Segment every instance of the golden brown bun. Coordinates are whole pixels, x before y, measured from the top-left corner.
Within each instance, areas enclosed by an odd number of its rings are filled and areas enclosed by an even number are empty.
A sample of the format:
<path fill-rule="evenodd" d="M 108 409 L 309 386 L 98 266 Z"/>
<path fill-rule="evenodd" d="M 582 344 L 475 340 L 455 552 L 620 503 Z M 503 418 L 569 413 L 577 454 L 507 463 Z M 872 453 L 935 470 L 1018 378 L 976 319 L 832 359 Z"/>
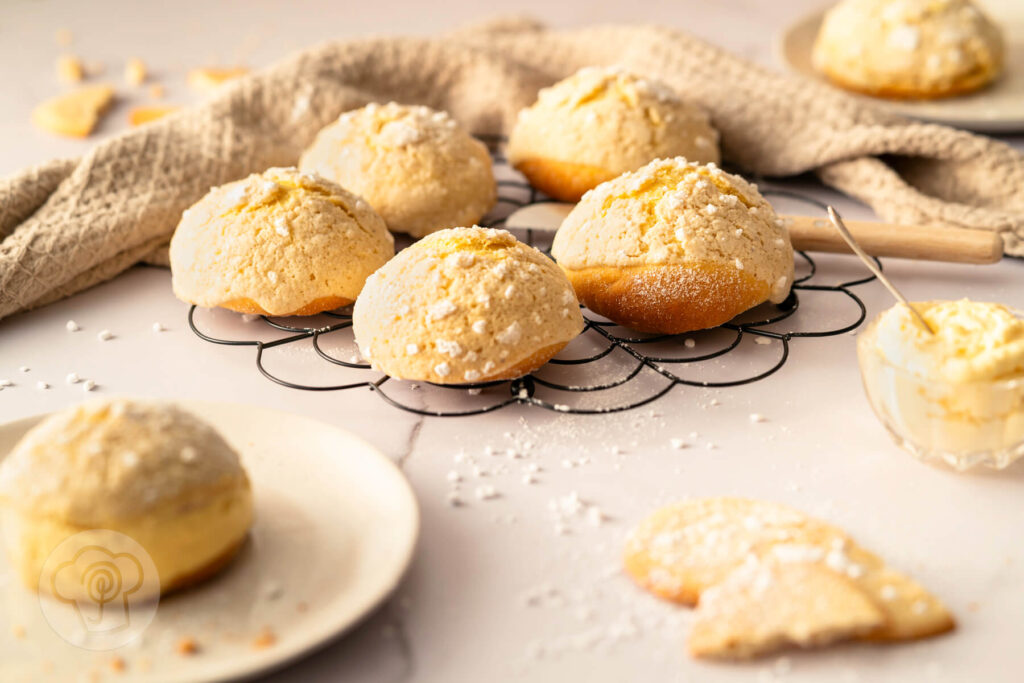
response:
<path fill-rule="evenodd" d="M 675 334 L 718 326 L 767 299 L 770 288 L 747 273 L 710 264 L 681 265 L 666 264 L 662 265 L 619 267 L 598 267 L 579 270 L 564 269 L 579 299 L 587 308 L 621 325 L 641 332 Z"/>
<path fill-rule="evenodd" d="M 268 312 L 251 299 L 242 298 L 224 302 L 219 306 L 242 314 L 273 316 L 277 317 L 300 316 L 308 316 L 350 305 L 355 300 L 342 297 L 320 297 L 294 311 L 275 314 Z"/>
<path fill-rule="evenodd" d="M 578 202 L 587 191 L 614 177 L 614 174 L 604 169 L 586 164 L 567 162 L 544 158 L 529 158 L 516 163 L 516 169 L 524 175 L 532 186 L 554 199 L 573 203 Z"/>
<path fill-rule="evenodd" d="M 625 172 L 635 170 L 657 158 L 683 156 L 693 161 L 716 162 L 720 160 L 717 131 L 712 127 L 708 115 L 697 105 L 684 99 L 667 84 L 632 73 L 618 66 L 605 67 L 587 67 L 548 88 L 540 90 L 536 103 L 521 111 L 510 134 L 507 151 L 510 163 L 524 174 L 535 187 L 558 199 L 575 203 L 588 190 Z"/>
<path fill-rule="evenodd" d="M 933 100 L 960 96 L 974 92 L 990 84 L 996 76 L 988 70 L 980 69 L 942 87 L 934 86 L 927 88 L 915 87 L 911 84 L 870 87 L 852 81 L 826 67 L 822 67 L 822 73 L 835 85 L 846 90 L 874 97 L 898 100 L 906 99 Z"/>
<path fill-rule="evenodd" d="M 872 96 L 894 98 L 934 99 L 960 95 L 980 89 L 998 77 L 1003 67 L 1005 47 L 1000 28 L 969 0 L 842 0 L 826 12 L 812 51 L 812 61 L 815 68 L 839 87 Z"/>

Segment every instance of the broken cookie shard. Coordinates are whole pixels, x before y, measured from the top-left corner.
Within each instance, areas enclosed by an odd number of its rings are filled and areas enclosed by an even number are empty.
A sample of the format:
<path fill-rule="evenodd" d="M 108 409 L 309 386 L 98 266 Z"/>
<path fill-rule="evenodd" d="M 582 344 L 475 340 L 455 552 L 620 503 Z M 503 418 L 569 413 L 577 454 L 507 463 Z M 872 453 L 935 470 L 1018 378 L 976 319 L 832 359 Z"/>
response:
<path fill-rule="evenodd" d="M 791 646 L 810 647 L 823 645 L 869 632 L 884 623 L 884 614 L 852 581 L 820 564 L 812 562 L 790 562 L 772 559 L 764 562 L 753 561 L 736 569 L 721 583 L 705 591 L 700 598 L 688 643 L 691 654 L 698 657 L 738 659 L 754 657 Z"/>
<path fill-rule="evenodd" d="M 131 126 L 138 126 L 159 119 L 179 109 L 177 106 L 140 106 L 132 109 L 129 113 L 128 119 Z"/>
<path fill-rule="evenodd" d="M 93 85 L 80 88 L 68 93 L 54 97 L 41 103 L 33 110 L 32 121 L 38 127 L 50 133 L 72 137 L 86 137 L 92 132 L 102 116 L 109 107 L 115 96 L 115 90 L 108 85 Z"/>

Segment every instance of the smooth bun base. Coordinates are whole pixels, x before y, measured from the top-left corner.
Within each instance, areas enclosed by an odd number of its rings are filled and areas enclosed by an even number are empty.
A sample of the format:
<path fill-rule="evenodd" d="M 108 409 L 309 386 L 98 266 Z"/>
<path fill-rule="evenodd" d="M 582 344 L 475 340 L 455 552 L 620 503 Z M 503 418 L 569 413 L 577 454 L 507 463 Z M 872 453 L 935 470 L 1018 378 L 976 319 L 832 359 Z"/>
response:
<path fill-rule="evenodd" d="M 948 84 L 944 87 L 928 89 L 912 83 L 892 84 L 876 87 L 869 87 L 862 83 L 854 83 L 832 70 L 826 68 L 821 71 L 832 84 L 845 90 L 873 97 L 898 100 L 934 100 L 960 96 L 975 92 L 989 85 L 998 76 L 998 72 L 979 70 Z"/>
<path fill-rule="evenodd" d="M 579 201 L 585 193 L 601 183 L 611 179 L 617 175 L 605 169 L 585 164 L 566 162 L 543 158 L 529 158 L 515 163 L 515 168 L 525 176 L 531 185 L 545 194 L 560 201 L 574 203 Z"/>
<path fill-rule="evenodd" d="M 596 267 L 576 270 L 564 269 L 580 301 L 591 310 L 624 327 L 643 332 L 665 334 L 676 334 L 715 327 L 766 301 L 770 294 L 770 287 L 742 271 L 713 264 Z"/>
<path fill-rule="evenodd" d="M 267 311 L 254 301 L 248 298 L 237 299 L 221 303 L 219 307 L 245 314 L 286 317 L 291 316 L 308 316 L 317 314 L 350 305 L 355 300 L 342 297 L 335 296 L 318 298 L 294 311 L 282 313 L 272 313 Z"/>
<path fill-rule="evenodd" d="M 159 574 L 161 595 L 192 586 L 217 574 L 231 562 L 244 544 L 252 519 L 252 500 L 250 490 L 213 494 L 208 505 L 184 512 L 143 515 L 129 521 L 113 522 L 92 528 L 104 528 L 126 535 L 143 547 L 150 556 Z M 58 545 L 71 536 L 91 529 L 47 518 L 37 518 L 13 511 L 5 515 L 4 523 L 9 559 L 26 587 L 35 590 L 48 587 L 51 583 L 44 574 L 45 569 L 53 570 L 53 562 L 48 566 L 47 561 Z"/>

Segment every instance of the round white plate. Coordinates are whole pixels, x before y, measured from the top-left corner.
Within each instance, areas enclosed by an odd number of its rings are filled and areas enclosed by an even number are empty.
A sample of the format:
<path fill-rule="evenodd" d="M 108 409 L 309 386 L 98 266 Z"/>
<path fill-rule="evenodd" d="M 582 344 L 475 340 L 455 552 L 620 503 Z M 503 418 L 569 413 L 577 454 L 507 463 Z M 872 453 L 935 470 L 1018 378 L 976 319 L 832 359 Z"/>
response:
<path fill-rule="evenodd" d="M 1024 0 L 985 0 L 982 4 L 990 16 L 1002 26 L 1007 45 L 1004 73 L 995 83 L 979 92 L 963 96 L 939 100 L 901 101 L 855 95 L 906 116 L 981 132 L 1004 133 L 1024 131 Z M 779 59 L 791 70 L 823 82 L 828 82 L 811 65 L 811 52 L 823 15 L 823 11 L 816 12 L 800 20 L 785 30 L 776 44 Z"/>
<path fill-rule="evenodd" d="M 53 631 L 41 613 L 38 595 L 22 587 L 0 552 L 0 644 L 0 681 L 77 680 L 93 670 L 106 680 L 177 681 L 193 682 L 247 677 L 278 667 L 322 645 L 351 627 L 389 595 L 409 564 L 418 534 L 419 514 L 413 492 L 398 468 L 380 452 L 341 429 L 303 417 L 244 405 L 183 401 L 179 404 L 213 424 L 239 451 L 253 485 L 256 517 L 250 538 L 234 563 L 213 580 L 161 601 L 154 620 L 136 641 L 111 652 L 94 652 L 75 647 Z M 41 416 L 0 425 L 0 455 L 1 459 Z M 184 637 L 194 638 L 201 651 L 189 657 L 177 653 L 174 646 Z M 274 642 L 263 648 L 255 645 L 265 629 L 274 634 Z M 124 660 L 126 672 L 115 675 L 110 668 L 114 657 Z"/>

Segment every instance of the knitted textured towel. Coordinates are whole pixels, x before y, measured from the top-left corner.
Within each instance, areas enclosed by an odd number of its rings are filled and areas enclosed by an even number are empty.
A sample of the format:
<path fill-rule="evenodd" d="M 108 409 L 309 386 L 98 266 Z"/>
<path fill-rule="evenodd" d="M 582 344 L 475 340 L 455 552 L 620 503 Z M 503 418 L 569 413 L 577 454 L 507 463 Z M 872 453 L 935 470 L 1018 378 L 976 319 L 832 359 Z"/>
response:
<path fill-rule="evenodd" d="M 552 32 L 528 20 L 507 20 L 466 28 L 440 38 L 373 38 L 320 45 L 225 87 L 215 98 L 101 143 L 81 159 L 53 161 L 0 181 L 0 317 L 48 303 L 110 278 L 144 258 L 167 262 L 165 245 L 182 212 L 214 186 L 272 166 L 293 165 L 319 129 L 347 110 L 374 101 L 394 100 L 445 109 L 476 133 L 507 133 L 519 109 L 532 103 L 539 89 L 587 65 L 618 64 L 663 80 L 708 110 L 721 134 L 725 159 L 749 172 L 779 177 L 813 170 L 827 183 L 870 204 L 886 220 L 1002 231 L 1008 254 L 1024 255 L 1024 156 L 1003 143 L 950 128 L 904 120 L 820 84 L 774 73 L 677 31 L 659 27 L 611 26 Z"/>

